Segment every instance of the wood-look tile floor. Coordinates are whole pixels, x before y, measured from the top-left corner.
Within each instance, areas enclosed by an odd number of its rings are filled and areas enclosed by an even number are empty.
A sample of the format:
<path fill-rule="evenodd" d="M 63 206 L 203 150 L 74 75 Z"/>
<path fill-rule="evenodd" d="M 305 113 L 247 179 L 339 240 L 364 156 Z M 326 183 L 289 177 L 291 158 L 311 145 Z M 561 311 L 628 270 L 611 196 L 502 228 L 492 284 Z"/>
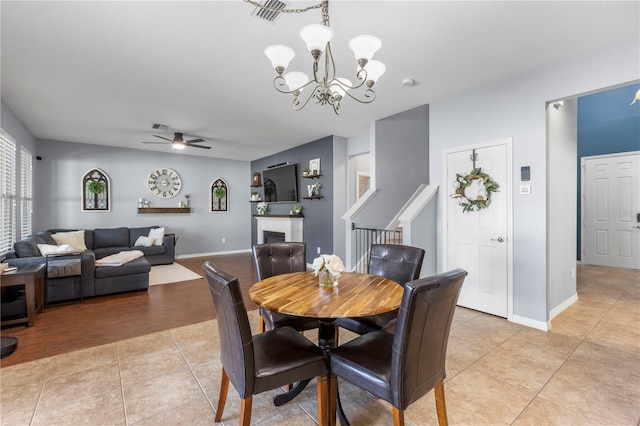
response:
<path fill-rule="evenodd" d="M 637 425 L 640 419 L 640 272 L 592 267 L 578 267 L 579 301 L 552 320 L 552 331 L 544 332 L 510 323 L 505 320 L 463 308 L 457 309 L 449 341 L 447 362 L 446 397 L 450 424 L 585 425 Z M 213 424 L 221 369 L 216 322 L 211 312 L 202 314 L 210 317 L 197 322 L 154 331 L 12 365 L 0 369 L 0 421 L 2 425 L 48 425 L 52 424 L 87 425 L 142 425 Z M 254 396 L 252 424 L 275 425 L 312 425 L 316 423 L 315 386 L 310 386 L 298 397 L 286 406 L 274 407 L 271 400 L 278 390 Z M 386 425 L 392 422 L 390 405 L 347 383 L 341 383 L 341 398 L 352 425 Z M 433 396 L 431 392 L 408 408 L 404 417 L 408 425 L 437 425 Z M 222 424 L 238 424 L 239 399 L 233 388 L 229 392 Z M 252 329 L 257 332 L 257 310 L 249 311 Z M 353 338 L 350 333 L 341 330 L 341 341 Z M 58 309 L 73 311 L 83 305 L 70 305 Z M 95 333 L 90 324 L 85 324 L 86 333 Z M 184 284 L 169 284 L 161 287 L 178 287 Z M 44 318 L 39 318 L 34 329 L 39 327 Z M 112 316 L 127 310 L 120 307 Z M 307 338 L 315 339 L 313 333 L 307 332 Z M 143 312 L 143 318 L 156 312 Z M 153 291 L 147 297 L 154 299 Z"/>

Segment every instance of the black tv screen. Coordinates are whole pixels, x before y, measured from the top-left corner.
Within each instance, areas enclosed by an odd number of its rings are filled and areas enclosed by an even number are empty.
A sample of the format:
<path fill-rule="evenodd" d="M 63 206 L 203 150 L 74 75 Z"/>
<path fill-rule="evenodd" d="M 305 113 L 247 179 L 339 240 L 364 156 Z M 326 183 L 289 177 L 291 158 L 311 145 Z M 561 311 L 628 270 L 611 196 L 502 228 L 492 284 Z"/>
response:
<path fill-rule="evenodd" d="M 298 202 L 297 187 L 297 169 L 296 164 L 288 164 L 286 165 L 270 168 L 263 171 L 263 179 L 264 201 L 269 203 L 290 202 Z"/>

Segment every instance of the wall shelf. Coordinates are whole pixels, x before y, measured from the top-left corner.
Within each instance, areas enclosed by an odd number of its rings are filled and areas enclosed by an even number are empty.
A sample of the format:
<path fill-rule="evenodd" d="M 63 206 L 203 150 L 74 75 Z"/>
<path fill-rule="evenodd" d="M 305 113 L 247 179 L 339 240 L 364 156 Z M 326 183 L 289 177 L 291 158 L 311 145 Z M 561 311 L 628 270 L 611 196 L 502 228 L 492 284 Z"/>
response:
<path fill-rule="evenodd" d="M 301 198 L 308 200 L 321 199 L 325 197 L 321 195 L 315 195 L 313 196 L 305 196 Z"/>
<path fill-rule="evenodd" d="M 321 174 L 308 174 L 306 175 L 302 175 L 303 178 L 312 179 L 319 178 L 323 175 Z"/>
<path fill-rule="evenodd" d="M 141 214 L 164 213 L 191 213 L 191 208 L 187 207 L 165 208 L 155 208 L 148 207 L 144 208 L 138 208 L 138 213 Z"/>

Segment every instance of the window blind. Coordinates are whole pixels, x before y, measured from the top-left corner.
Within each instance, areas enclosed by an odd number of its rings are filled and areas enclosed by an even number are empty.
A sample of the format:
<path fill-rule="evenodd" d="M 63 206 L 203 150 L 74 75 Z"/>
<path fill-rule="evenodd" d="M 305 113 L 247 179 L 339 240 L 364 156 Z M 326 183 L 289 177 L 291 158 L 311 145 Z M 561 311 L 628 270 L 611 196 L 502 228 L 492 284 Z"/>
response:
<path fill-rule="evenodd" d="M 16 238 L 16 185 L 15 178 L 16 156 L 16 143 L 7 133 L 0 129 L 0 255 L 10 251 Z"/>
<path fill-rule="evenodd" d="M 20 226 L 21 234 L 20 238 L 24 238 L 32 234 L 33 194 L 33 157 L 30 151 L 23 146 L 20 147 L 20 161 L 21 167 L 20 171 L 21 185 L 21 197 L 20 201 L 21 205 L 21 221 Z"/>

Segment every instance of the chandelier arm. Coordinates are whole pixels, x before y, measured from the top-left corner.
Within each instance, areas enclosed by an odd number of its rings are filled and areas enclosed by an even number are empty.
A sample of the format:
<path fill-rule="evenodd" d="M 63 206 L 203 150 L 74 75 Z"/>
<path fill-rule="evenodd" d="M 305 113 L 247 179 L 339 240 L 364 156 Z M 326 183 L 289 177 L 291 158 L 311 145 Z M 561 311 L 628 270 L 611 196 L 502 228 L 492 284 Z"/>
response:
<path fill-rule="evenodd" d="M 363 92 L 364 97 L 368 99 L 360 99 L 347 91 L 346 94 L 351 98 L 360 103 L 366 104 L 374 101 L 376 97 L 376 92 L 369 88 Z"/>
<path fill-rule="evenodd" d="M 304 8 L 294 9 L 281 9 L 260 4 L 256 1 L 252 0 L 244 0 L 244 1 L 257 7 L 261 9 L 273 12 L 288 13 L 303 13 L 314 9 L 318 9 L 322 7 L 322 2 L 317 4 L 312 5 Z"/>
<path fill-rule="evenodd" d="M 294 98 L 293 105 L 293 110 L 298 111 L 304 108 L 309 102 L 312 98 L 318 98 L 315 96 L 318 91 L 320 87 L 318 84 L 314 89 L 309 95 L 305 101 L 301 104 L 299 97 Z M 300 105 L 302 106 L 297 106 Z"/>
<path fill-rule="evenodd" d="M 325 49 L 326 50 L 325 63 L 325 75 L 326 81 L 334 80 L 335 78 L 336 71 L 334 59 L 332 54 L 331 47 L 330 43 L 328 42 Z M 329 75 L 329 70 L 331 70 L 331 75 Z M 331 68 L 329 68 L 329 63 L 331 64 Z"/>
<path fill-rule="evenodd" d="M 304 88 L 313 83 L 315 83 L 315 81 L 311 80 L 305 84 L 299 87 L 292 90 L 286 90 L 279 88 L 282 87 L 288 87 L 285 80 L 283 76 L 276 76 L 273 81 L 274 87 L 278 92 L 286 94 L 293 94 L 295 93 L 293 92 L 300 91 Z"/>

